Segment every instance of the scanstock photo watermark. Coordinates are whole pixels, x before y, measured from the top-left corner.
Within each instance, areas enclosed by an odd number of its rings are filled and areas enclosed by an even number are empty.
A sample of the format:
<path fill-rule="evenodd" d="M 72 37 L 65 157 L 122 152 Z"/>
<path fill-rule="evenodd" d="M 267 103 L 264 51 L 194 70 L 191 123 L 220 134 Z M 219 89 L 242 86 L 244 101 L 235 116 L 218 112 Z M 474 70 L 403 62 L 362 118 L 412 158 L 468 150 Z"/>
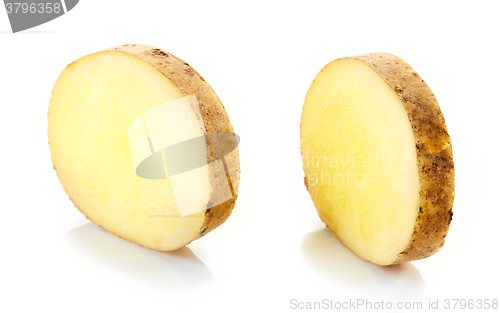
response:
<path fill-rule="evenodd" d="M 370 170 L 379 168 L 379 160 L 377 156 L 347 155 L 336 155 L 332 156 L 318 155 L 312 155 L 308 149 L 303 157 L 303 162 L 304 166 L 310 169 L 314 169 L 312 174 L 309 174 L 305 177 L 309 186 L 320 185 L 332 185 L 339 186 L 343 185 L 354 186 L 362 186 L 368 183 L 370 180 L 369 174 Z"/>
<path fill-rule="evenodd" d="M 489 311 L 498 310 L 499 306 L 498 299 L 488 298 L 466 299 L 462 298 L 436 299 L 429 299 L 426 301 L 388 301 L 382 300 L 374 301 L 360 298 L 356 299 L 350 299 L 343 301 L 328 299 L 324 299 L 317 301 L 302 301 L 294 298 L 289 300 L 289 308 L 293 310 L 332 310 L 337 311 L 364 310 L 385 310 L 397 310 L 397 312 L 402 312 L 405 310 L 410 310 L 414 311 L 423 310 L 423 311 L 434 310 L 438 311 L 442 310 L 457 311 L 455 310 L 470 311 L 486 310 Z"/>
<path fill-rule="evenodd" d="M 40 0 L 36 1 L 14 0 L 4 0 L 4 3 L 11 27 L 13 33 L 20 32 L 40 25 L 55 19 L 65 14 L 74 8 L 78 4 L 79 0 Z"/>
<path fill-rule="evenodd" d="M 240 176 L 238 146 L 240 139 L 238 135 L 228 132 L 207 132 L 196 96 L 190 95 L 161 104 L 137 116 L 129 125 L 128 134 L 132 161 L 136 175 L 144 179 L 155 180 L 168 180 L 173 192 L 178 214 L 155 215 L 150 217 L 169 217 L 173 218 L 184 217 L 200 218 L 199 213 L 235 198 L 238 193 Z M 208 200 L 206 206 L 200 206 L 199 201 L 195 194 L 201 192 L 196 186 L 202 176 L 218 187 L 207 195 Z M 176 128 L 176 121 L 182 115 L 184 119 L 184 128 Z"/>

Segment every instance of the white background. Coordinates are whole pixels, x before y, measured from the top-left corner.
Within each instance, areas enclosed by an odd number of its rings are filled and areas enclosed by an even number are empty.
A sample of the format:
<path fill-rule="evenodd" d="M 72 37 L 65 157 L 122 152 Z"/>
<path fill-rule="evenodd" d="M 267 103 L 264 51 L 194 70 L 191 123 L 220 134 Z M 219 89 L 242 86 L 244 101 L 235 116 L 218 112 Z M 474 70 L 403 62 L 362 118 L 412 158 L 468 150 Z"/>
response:
<path fill-rule="evenodd" d="M 202 310 L 210 312 L 292 312 L 290 301 L 348 301 L 360 298 L 372 301 L 422 301 L 425 309 L 430 298 L 442 307 L 446 298 L 500 299 L 498 256 L 499 182 L 499 69 L 499 2 L 409 2 L 259 1 L 109 1 L 83 0 L 66 15 L 28 31 L 12 35 L 4 7 L 0 7 L 1 164 L 0 275 L 0 312 L 172 312 Z M 129 43 L 149 44 L 165 49 L 192 65 L 211 85 L 224 104 L 236 132 L 241 136 L 240 154 L 242 173 L 240 192 L 232 217 L 220 228 L 175 253 L 159 253 L 128 243 L 94 226 L 70 203 L 52 168 L 46 130 L 46 117 L 52 86 L 65 66 L 78 58 L 109 47 Z M 305 95 L 318 70 L 336 58 L 377 51 L 390 52 L 406 60 L 423 78 L 437 96 L 451 136 L 456 168 L 456 194 L 453 221 L 443 249 L 433 257 L 404 265 L 384 268 L 364 262 L 350 253 L 321 223 L 304 185 L 299 146 L 300 116 Z M 378 312 L 408 312 L 395 308 Z"/>

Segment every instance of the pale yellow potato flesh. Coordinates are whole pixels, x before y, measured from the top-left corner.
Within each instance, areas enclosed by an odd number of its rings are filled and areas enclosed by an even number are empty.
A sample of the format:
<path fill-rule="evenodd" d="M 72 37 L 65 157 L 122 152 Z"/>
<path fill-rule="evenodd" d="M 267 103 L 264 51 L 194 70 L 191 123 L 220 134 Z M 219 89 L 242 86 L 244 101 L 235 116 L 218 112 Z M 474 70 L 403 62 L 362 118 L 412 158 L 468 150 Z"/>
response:
<path fill-rule="evenodd" d="M 404 107 L 398 96 L 373 69 L 362 61 L 352 58 L 335 60 L 320 71 L 309 89 L 304 106 L 301 122 L 301 146 L 306 185 L 320 217 L 344 245 L 361 258 L 380 265 L 392 264 L 408 245 L 413 233 L 419 209 L 419 198 L 420 186 L 414 135 Z"/>
<path fill-rule="evenodd" d="M 68 66 L 61 74 L 54 87 L 49 109 L 48 133 L 54 167 L 65 190 L 78 209 L 92 221 L 107 230 L 129 241 L 155 250 L 168 251 L 176 249 L 199 237 L 205 218 L 205 210 L 181 219 L 169 179 L 145 179 L 136 175 L 132 160 L 128 135 L 128 127 L 133 120 L 145 112 L 162 104 L 186 96 L 168 78 L 148 63 L 133 55 L 117 51 L 105 51 L 83 57 Z M 201 202 L 207 203 L 211 188 L 208 176 L 197 180 L 193 188 L 200 189 Z"/>

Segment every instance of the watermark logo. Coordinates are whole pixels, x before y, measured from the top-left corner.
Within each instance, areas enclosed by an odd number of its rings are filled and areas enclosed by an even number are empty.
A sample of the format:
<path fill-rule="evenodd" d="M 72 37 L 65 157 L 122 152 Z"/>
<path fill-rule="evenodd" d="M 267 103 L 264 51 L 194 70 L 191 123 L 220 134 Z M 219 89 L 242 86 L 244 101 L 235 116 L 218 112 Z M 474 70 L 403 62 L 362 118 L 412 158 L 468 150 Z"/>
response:
<path fill-rule="evenodd" d="M 32 28 L 50 21 L 63 15 L 73 9 L 78 4 L 79 0 L 38 0 L 33 1 L 17 0 L 4 0 L 5 6 L 13 33 L 23 31 Z"/>
<path fill-rule="evenodd" d="M 135 173 L 140 177 L 146 179 L 168 179 L 172 187 L 178 211 L 180 217 L 191 215 L 204 211 L 232 199 L 238 192 L 240 175 L 238 149 L 239 137 L 233 133 L 225 132 L 213 132 L 207 133 L 200 112 L 196 96 L 192 95 L 165 103 L 145 112 L 133 120 L 129 126 L 128 133 L 130 147 Z M 217 186 L 212 190 L 201 190 L 196 186 L 200 179 L 210 180 L 210 186 Z"/>
<path fill-rule="evenodd" d="M 308 186 L 323 185 L 331 185 L 338 186 L 342 185 L 355 186 L 362 186 L 366 184 L 370 181 L 368 173 L 370 169 L 375 169 L 379 168 L 379 160 L 377 156 L 349 155 L 334 155 L 330 156 L 322 155 L 313 155 L 308 148 L 303 158 L 303 162 L 304 166 L 310 169 L 316 169 L 310 174 L 306 175 L 306 179 Z"/>

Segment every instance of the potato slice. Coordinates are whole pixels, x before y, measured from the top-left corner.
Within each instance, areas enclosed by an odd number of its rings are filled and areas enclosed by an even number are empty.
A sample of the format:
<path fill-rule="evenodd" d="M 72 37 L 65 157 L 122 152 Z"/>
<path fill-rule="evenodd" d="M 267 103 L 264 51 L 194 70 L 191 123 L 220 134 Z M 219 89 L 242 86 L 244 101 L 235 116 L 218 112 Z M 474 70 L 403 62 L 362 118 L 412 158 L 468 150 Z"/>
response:
<path fill-rule="evenodd" d="M 138 45 L 124 45 L 86 56 L 70 64 L 61 74 L 54 87 L 48 113 L 48 134 L 53 164 L 62 185 L 76 207 L 90 220 L 108 231 L 129 241 L 155 250 L 168 251 L 177 249 L 206 234 L 220 225 L 228 218 L 235 204 L 239 182 L 239 159 L 234 132 L 223 105 L 206 81 L 186 63 L 167 52 L 150 46 Z M 213 149 L 225 151 L 225 155 L 214 156 Z"/>
<path fill-rule="evenodd" d="M 427 85 L 409 65 L 396 56 L 385 53 L 372 53 L 359 56 L 338 59 L 325 66 L 318 74 L 309 89 L 304 105 L 301 121 L 301 150 L 305 175 L 305 183 L 320 217 L 344 245 L 361 258 L 380 265 L 388 265 L 425 258 L 437 252 L 443 245 L 451 220 L 454 195 L 454 167 L 451 144 L 443 116 L 435 97 Z"/>

